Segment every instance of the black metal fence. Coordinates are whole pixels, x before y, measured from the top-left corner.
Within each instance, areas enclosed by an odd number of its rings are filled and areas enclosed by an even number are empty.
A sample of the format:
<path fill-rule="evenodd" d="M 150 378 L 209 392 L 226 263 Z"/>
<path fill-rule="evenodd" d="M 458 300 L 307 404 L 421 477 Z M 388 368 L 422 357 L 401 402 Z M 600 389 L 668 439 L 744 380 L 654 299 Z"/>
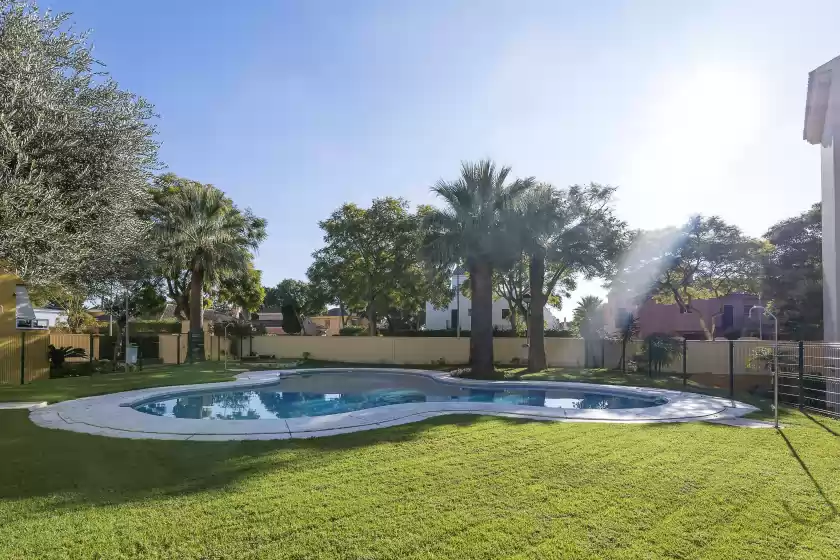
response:
<path fill-rule="evenodd" d="M 674 339 L 659 346 L 638 341 L 607 340 L 587 341 L 585 365 L 629 372 L 642 372 L 654 377 L 660 374 L 681 375 L 685 385 L 690 380 L 726 391 L 733 397 L 738 393 L 746 392 L 763 396 L 772 394 L 774 372 L 778 367 L 779 401 L 784 404 L 840 417 L 840 343 L 826 343 L 779 341 L 777 346 L 773 341 L 760 340 L 714 341 L 690 341 Z"/>

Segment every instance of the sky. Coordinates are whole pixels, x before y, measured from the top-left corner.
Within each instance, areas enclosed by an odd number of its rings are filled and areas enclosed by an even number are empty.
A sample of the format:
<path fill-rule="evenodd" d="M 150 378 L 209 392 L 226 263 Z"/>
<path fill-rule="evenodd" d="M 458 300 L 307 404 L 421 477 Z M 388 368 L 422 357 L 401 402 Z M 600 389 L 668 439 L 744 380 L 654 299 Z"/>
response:
<path fill-rule="evenodd" d="M 692 214 L 717 215 L 758 237 L 775 222 L 798 213 L 819 200 L 819 149 L 802 140 L 807 73 L 840 53 L 840 3 L 835 1 L 707 0 L 700 2 L 652 1 L 420 1 L 312 0 L 236 3 L 207 0 L 104 2 L 100 0 L 41 0 L 40 7 L 69 12 L 76 30 L 90 30 L 95 55 L 123 88 L 143 96 L 157 106 L 161 158 L 170 172 L 222 188 L 239 206 L 247 206 L 268 220 L 268 238 L 255 258 L 267 287 L 287 277 L 304 279 L 313 252 L 323 244 L 318 223 L 346 201 L 367 206 L 374 197 L 402 196 L 413 204 L 437 202 L 428 189 L 437 179 L 456 179 L 461 161 L 489 157 L 512 168 L 515 176 L 533 176 L 558 186 L 594 182 L 617 186 L 617 214 L 634 228 L 649 229 L 681 224 Z M 586 294 L 604 295 L 600 280 L 583 281 L 559 314 L 570 317 L 573 303 Z"/>

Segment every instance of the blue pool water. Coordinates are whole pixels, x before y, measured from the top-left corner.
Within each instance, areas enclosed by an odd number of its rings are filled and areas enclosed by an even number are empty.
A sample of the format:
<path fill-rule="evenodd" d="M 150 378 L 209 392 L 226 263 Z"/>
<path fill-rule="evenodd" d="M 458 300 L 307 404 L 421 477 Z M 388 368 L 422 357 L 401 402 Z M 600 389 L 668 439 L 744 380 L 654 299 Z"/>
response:
<path fill-rule="evenodd" d="M 431 379 L 399 374 L 356 374 L 345 373 L 302 376 L 291 376 L 273 385 L 238 391 L 204 392 L 175 396 L 136 405 L 135 409 L 145 413 L 174 418 L 247 420 L 252 419 L 272 419 L 329 415 L 403 403 L 462 401 L 473 402 L 500 403 L 514 405 L 555 408 L 600 409 L 642 408 L 664 404 L 664 400 L 575 391 L 516 389 L 468 388 L 448 384 L 438 383 Z"/>

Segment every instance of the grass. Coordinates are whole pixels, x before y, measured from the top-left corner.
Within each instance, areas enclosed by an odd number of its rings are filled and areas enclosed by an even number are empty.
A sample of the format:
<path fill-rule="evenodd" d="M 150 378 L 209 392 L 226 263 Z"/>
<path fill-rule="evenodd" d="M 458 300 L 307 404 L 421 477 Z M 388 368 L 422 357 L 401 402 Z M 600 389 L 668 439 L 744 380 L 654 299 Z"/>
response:
<path fill-rule="evenodd" d="M 0 558 L 295 558 L 387 559 L 590 558 L 627 559 L 836 558 L 840 540 L 840 422 L 784 410 L 784 431 L 742 429 L 703 424 L 629 425 L 524 422 L 491 417 L 451 416 L 392 428 L 306 441 L 276 442 L 187 442 L 123 440 L 37 428 L 22 411 L 0 411 Z M 111 390 L 227 379 L 228 375 L 208 364 L 132 374 L 55 380 L 25 387 L 33 399 L 55 400 Z M 611 373 L 554 370 L 532 375 L 607 381 Z M 0 401 L 7 400 L 22 389 L 2 388 Z M 534 378 L 510 368 L 509 377 Z"/>

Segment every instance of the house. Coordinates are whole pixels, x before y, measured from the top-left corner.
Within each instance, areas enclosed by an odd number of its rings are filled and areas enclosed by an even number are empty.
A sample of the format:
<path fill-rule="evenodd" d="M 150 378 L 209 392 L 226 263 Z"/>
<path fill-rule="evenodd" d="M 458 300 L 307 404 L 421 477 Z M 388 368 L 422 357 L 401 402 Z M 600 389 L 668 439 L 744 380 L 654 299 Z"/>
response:
<path fill-rule="evenodd" d="M 692 304 L 699 312 L 682 312 L 677 304 L 666 304 L 658 303 L 650 299 L 638 306 L 620 303 L 617 298 L 610 296 L 604 310 L 605 331 L 614 333 L 623 330 L 629 313 L 633 313 L 639 320 L 639 336 L 643 338 L 653 333 L 661 333 L 670 334 L 692 340 L 705 340 L 706 335 L 701 324 L 700 315 L 707 321 L 714 321 L 716 338 L 732 335 L 771 338 L 773 331 L 773 321 L 765 316 L 760 322 L 756 312 L 750 318 L 750 308 L 761 304 L 760 296 L 743 293 L 736 293 L 720 298 L 694 300 Z"/>
<path fill-rule="evenodd" d="M 455 297 L 443 308 L 438 309 L 430 302 L 426 302 L 425 310 L 426 314 L 425 328 L 429 330 L 456 329 L 459 323 L 462 330 L 470 330 L 471 326 L 472 305 L 469 298 L 460 293 L 459 287 L 466 281 L 467 277 L 463 269 L 459 268 L 454 271 L 452 278 L 452 286 L 455 290 Z M 492 314 L 492 323 L 494 328 L 498 330 L 511 330 L 510 315 L 510 305 L 506 299 L 500 298 L 493 301 Z M 551 306 L 545 306 L 545 317 L 548 329 L 559 329 L 561 323 L 554 314 Z"/>
<path fill-rule="evenodd" d="M 67 316 L 63 309 L 51 306 L 46 307 L 37 307 L 33 309 L 35 317 L 39 325 L 46 324 L 46 327 L 51 328 L 56 327 L 57 323 L 66 321 Z"/>

